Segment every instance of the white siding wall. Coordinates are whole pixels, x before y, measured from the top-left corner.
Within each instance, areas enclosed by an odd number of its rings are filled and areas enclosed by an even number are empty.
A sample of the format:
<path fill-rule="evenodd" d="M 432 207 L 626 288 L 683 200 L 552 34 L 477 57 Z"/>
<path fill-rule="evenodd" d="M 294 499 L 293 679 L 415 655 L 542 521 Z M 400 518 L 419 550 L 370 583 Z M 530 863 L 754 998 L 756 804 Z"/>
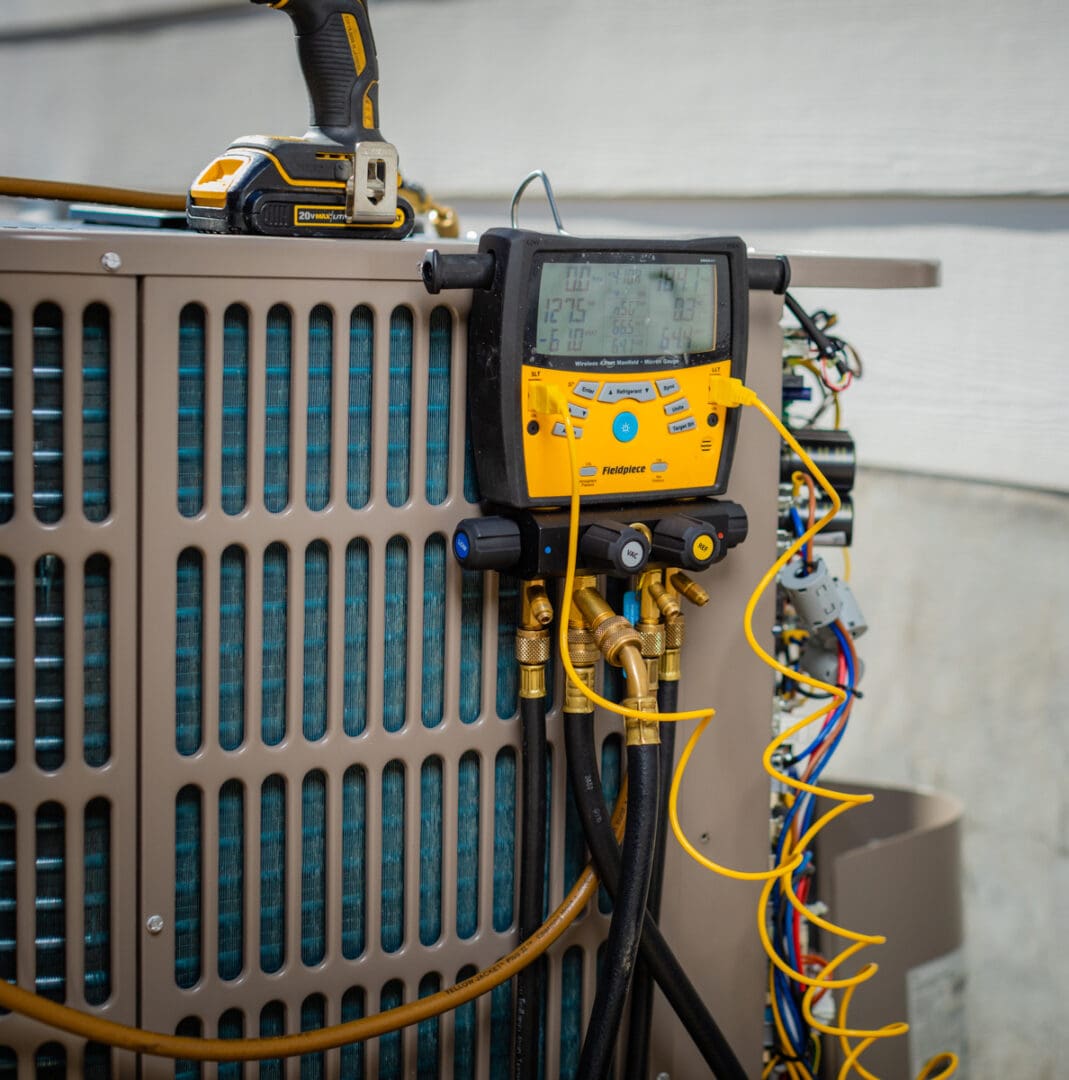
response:
<path fill-rule="evenodd" d="M 574 232 L 736 232 L 761 249 L 940 257 L 945 285 L 928 292 L 799 294 L 805 304 L 835 306 L 866 361 L 866 378 L 847 396 L 847 418 L 866 463 L 955 479 L 937 481 L 870 472 L 858 497 L 857 593 L 874 629 L 861 644 L 871 684 L 843 760 L 855 775 L 937 784 L 967 799 L 969 822 L 966 840 L 972 1078 L 1057 1077 L 1069 1056 L 1063 1015 L 1067 989 L 1058 904 L 1069 878 L 1065 852 L 1069 751 L 1059 707 L 1067 698 L 1065 559 L 1069 499 L 962 482 L 1069 491 L 1068 368 L 1063 297 L 1069 295 L 1069 117 L 1063 84 L 1069 65 L 1069 6 L 1062 0 L 905 0 L 879 4 L 842 0 L 664 0 L 377 0 L 371 8 L 382 67 L 382 125 L 408 172 L 442 200 L 461 199 L 466 224 L 503 223 L 515 182 L 534 166 L 550 171 Z M 219 0 L 236 18 L 150 33 L 14 42 L 11 34 L 122 14 L 205 8 L 203 0 L 8 0 L 0 33 L 0 173 L 182 190 L 197 171 L 242 132 L 303 132 L 308 112 L 287 18 L 236 0 Z M 533 193 L 523 221 L 541 221 Z"/>

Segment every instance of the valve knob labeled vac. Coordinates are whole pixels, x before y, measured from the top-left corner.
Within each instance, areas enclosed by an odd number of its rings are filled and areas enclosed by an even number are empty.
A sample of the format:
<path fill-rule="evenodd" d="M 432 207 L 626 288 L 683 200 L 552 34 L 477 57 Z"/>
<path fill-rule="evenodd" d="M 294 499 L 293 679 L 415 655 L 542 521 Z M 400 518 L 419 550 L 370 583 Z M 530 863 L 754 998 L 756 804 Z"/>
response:
<path fill-rule="evenodd" d="M 652 557 L 655 561 L 688 570 L 704 570 L 720 555 L 722 543 L 708 522 L 683 514 L 678 514 L 661 519 L 655 526 L 652 536 Z"/>
<path fill-rule="evenodd" d="M 584 532 L 579 544 L 581 560 L 595 568 L 608 565 L 620 573 L 631 574 L 640 571 L 646 564 L 650 555 L 650 546 L 645 536 L 639 531 L 624 524 L 610 521 L 592 524 Z"/>
<path fill-rule="evenodd" d="M 514 520 L 500 516 L 488 516 L 461 520 L 454 533 L 452 543 L 454 555 L 463 568 L 473 570 L 509 570 L 520 560 L 522 552 L 520 528 Z"/>

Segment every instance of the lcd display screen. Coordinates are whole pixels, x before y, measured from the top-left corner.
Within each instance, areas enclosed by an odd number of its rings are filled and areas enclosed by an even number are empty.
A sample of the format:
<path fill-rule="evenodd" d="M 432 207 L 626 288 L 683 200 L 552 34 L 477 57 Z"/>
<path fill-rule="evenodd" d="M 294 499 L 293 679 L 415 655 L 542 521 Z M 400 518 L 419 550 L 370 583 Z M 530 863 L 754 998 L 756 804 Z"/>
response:
<path fill-rule="evenodd" d="M 536 353 L 550 357 L 639 357 L 712 351 L 716 342 L 716 267 L 706 262 L 573 262 L 547 261 L 542 265 L 534 339 Z"/>

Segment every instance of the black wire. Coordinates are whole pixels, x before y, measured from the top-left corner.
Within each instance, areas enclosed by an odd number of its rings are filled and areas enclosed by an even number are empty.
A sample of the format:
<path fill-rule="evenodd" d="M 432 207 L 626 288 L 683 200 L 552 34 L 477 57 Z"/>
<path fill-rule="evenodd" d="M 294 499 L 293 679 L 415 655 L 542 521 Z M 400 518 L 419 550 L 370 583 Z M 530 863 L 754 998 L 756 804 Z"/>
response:
<path fill-rule="evenodd" d="M 545 888 L 547 743 L 545 697 L 520 698 L 520 716 L 522 728 L 521 787 L 520 889 L 518 919 L 519 938 L 525 941 L 543 922 L 543 900 Z M 517 974 L 514 1020 L 515 1048 L 513 1060 L 514 1080 L 537 1080 L 545 975 L 544 961 L 540 958 Z"/>
<path fill-rule="evenodd" d="M 643 924 L 640 953 L 650 966 L 657 983 L 715 1077 L 725 1080 L 747 1080 L 746 1074 L 729 1044 L 653 920 L 647 916 Z M 615 897 L 620 875 L 620 853 L 611 826 L 611 818 L 605 803 L 598 769 L 591 717 L 584 714 L 564 714 L 564 729 L 569 782 L 587 844 L 600 879 L 611 896 Z"/>
<path fill-rule="evenodd" d="M 595 996 L 576 1074 L 587 1080 L 603 1080 L 608 1075 L 639 948 L 656 838 L 658 793 L 659 748 L 656 744 L 627 746 L 627 816 L 621 854 L 620 878 Z"/>
<path fill-rule="evenodd" d="M 652 973 L 646 960 L 640 956 L 636 968 L 632 986 L 625 1072 L 626 1080 L 646 1080 L 654 994 Z M 675 737 L 675 723 L 665 723 L 660 726 L 660 761 L 657 835 L 646 910 L 655 923 L 659 920 L 668 827 L 668 805 L 674 765 Z M 659 712 L 676 712 L 678 699 L 678 681 L 660 682 L 657 694 Z"/>

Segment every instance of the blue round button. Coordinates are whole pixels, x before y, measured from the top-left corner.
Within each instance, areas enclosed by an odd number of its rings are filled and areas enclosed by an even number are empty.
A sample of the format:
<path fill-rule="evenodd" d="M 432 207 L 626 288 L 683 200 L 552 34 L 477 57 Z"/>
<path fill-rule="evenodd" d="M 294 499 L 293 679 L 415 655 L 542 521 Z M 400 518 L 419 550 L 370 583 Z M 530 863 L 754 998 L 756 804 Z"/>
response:
<path fill-rule="evenodd" d="M 470 541 L 468 535 L 463 532 L 457 532 L 454 537 L 454 551 L 459 560 L 463 560 L 467 558 L 470 552 Z"/>
<path fill-rule="evenodd" d="M 622 411 L 614 419 L 612 425 L 612 431 L 615 438 L 622 443 L 630 442 L 637 434 L 639 426 L 637 417 L 631 411 Z"/>

